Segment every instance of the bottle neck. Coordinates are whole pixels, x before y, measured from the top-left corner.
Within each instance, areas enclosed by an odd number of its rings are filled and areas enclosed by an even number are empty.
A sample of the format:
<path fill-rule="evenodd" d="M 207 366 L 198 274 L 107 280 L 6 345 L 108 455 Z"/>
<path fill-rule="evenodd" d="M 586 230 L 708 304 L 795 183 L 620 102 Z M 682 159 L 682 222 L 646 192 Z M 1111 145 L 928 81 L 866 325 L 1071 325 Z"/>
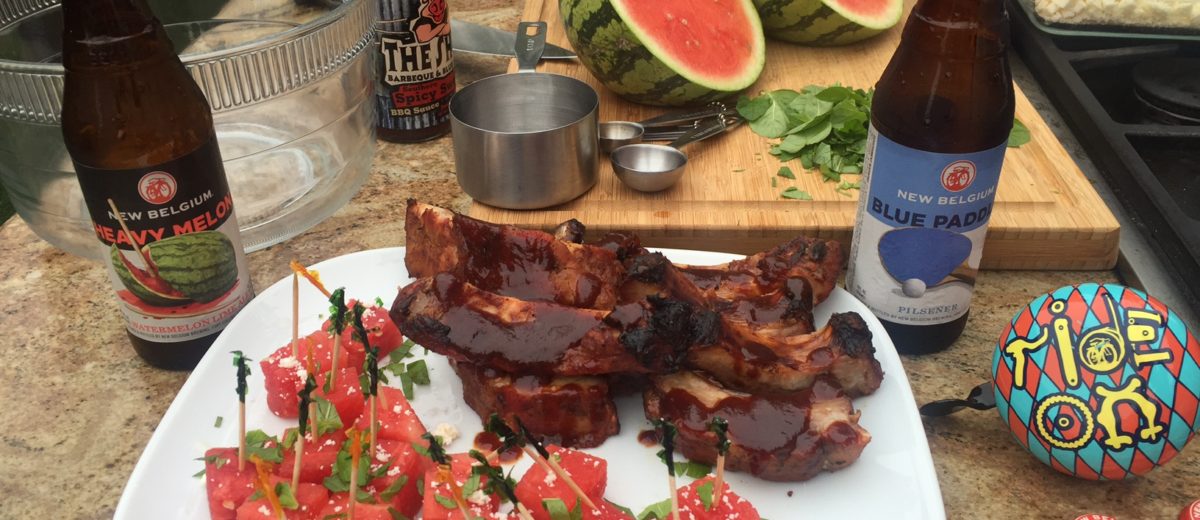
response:
<path fill-rule="evenodd" d="M 62 0 L 64 22 L 63 43 L 63 62 L 65 69 L 76 70 L 136 63 L 175 56 L 173 46 L 159 21 L 155 18 L 144 0 Z"/>
<path fill-rule="evenodd" d="M 1003 0 L 919 0 L 913 9 L 902 35 L 903 41 L 921 52 L 944 57 L 975 60 L 1002 56 L 1007 50 L 1009 39 L 1009 17 Z"/>

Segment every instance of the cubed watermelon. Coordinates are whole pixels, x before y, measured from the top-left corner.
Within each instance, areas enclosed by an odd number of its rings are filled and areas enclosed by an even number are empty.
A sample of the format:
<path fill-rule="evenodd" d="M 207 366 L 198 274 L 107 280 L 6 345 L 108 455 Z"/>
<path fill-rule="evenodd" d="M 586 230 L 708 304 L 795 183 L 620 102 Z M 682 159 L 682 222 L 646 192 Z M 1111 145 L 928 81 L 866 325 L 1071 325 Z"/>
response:
<path fill-rule="evenodd" d="M 299 478 L 303 482 L 322 484 L 325 477 L 330 475 L 338 453 L 346 438 L 345 432 L 338 430 L 327 434 L 315 440 L 311 431 L 307 434 L 304 444 L 304 455 L 301 461 L 301 469 Z M 277 466 L 276 471 L 278 475 L 290 481 L 295 463 L 295 444 L 292 448 L 284 450 L 283 462 Z M 285 436 L 295 428 L 290 428 L 285 431 Z"/>
<path fill-rule="evenodd" d="M 377 442 L 375 459 L 372 463 L 372 471 L 376 471 L 384 464 L 389 465 L 386 473 L 370 482 L 366 490 L 380 496 L 381 502 L 385 502 L 407 517 L 412 518 L 420 511 L 422 504 L 422 490 L 420 481 L 425 471 L 427 458 L 418 453 L 409 442 L 381 439 Z M 393 483 L 400 487 L 393 489 Z M 396 484 L 402 480 L 404 484 Z M 385 492 L 390 496 L 382 496 Z"/>
<path fill-rule="evenodd" d="M 417 415 L 403 394 L 401 390 L 389 387 L 380 386 L 378 390 L 376 420 L 379 424 L 377 434 L 378 438 L 425 445 L 427 443 L 420 438 L 427 431 Z M 359 430 L 368 431 L 370 426 L 369 413 L 363 413 L 356 426 Z"/>
<path fill-rule="evenodd" d="M 329 493 L 327 489 L 320 485 L 301 482 L 293 492 L 298 505 L 295 509 L 284 509 L 284 514 L 287 520 L 317 520 L 323 517 L 318 515 L 328 501 Z M 273 511 L 269 502 L 264 496 L 256 500 L 246 502 L 237 509 L 236 520 L 278 520 Z M 289 483 L 285 478 L 272 477 L 272 486 L 281 483 Z"/>
<path fill-rule="evenodd" d="M 372 305 L 365 309 L 363 315 L 363 324 L 368 334 L 372 346 L 379 349 L 380 360 L 388 355 L 403 343 L 403 338 L 399 330 L 390 317 L 388 309 L 380 306 Z M 347 346 L 352 353 L 352 358 L 356 356 L 360 365 L 365 358 L 365 352 L 362 345 L 353 338 L 353 326 L 346 328 L 343 334 L 343 346 Z M 354 299 L 347 304 L 352 308 Z M 326 320 L 325 328 L 330 324 Z"/>
<path fill-rule="evenodd" d="M 527 506 L 536 520 L 550 520 L 549 512 L 542 505 L 543 499 L 559 499 L 569 508 L 573 508 L 577 500 L 575 493 L 554 472 L 548 472 L 541 464 L 534 464 L 519 481 L 515 493 L 519 501 Z M 581 451 L 549 445 L 548 449 L 552 457 L 557 457 L 559 464 L 563 469 L 589 498 L 599 507 L 605 492 L 607 480 L 607 462 L 603 459 L 595 457 Z"/>
<path fill-rule="evenodd" d="M 325 392 L 325 383 L 329 373 L 318 374 L 316 378 L 317 389 L 313 394 L 329 400 L 335 407 L 344 426 L 348 427 L 358 421 L 364 410 L 365 402 L 359 380 L 359 370 L 352 368 L 341 368 L 334 379 L 333 384 L 329 392 Z"/>
<path fill-rule="evenodd" d="M 324 508 L 316 518 L 318 520 L 331 517 L 339 519 L 347 518 L 349 493 L 343 492 L 334 494 L 329 498 Z M 355 520 L 393 520 L 394 518 L 388 510 L 390 506 L 386 504 L 374 504 L 360 502 L 355 505 Z"/>
<path fill-rule="evenodd" d="M 237 517 L 236 510 L 255 490 L 255 470 L 253 465 L 247 463 L 242 471 L 238 471 L 238 448 L 213 448 L 205 451 L 205 474 L 207 494 L 211 519 L 217 520 L 231 520 Z"/>
<path fill-rule="evenodd" d="M 276 415 L 285 418 L 298 418 L 299 392 L 303 387 L 307 375 L 308 353 L 312 351 L 312 363 L 327 372 L 332 366 L 332 336 L 323 330 L 319 330 L 300 339 L 297 346 L 301 355 L 295 358 L 290 343 L 281 347 L 259 362 L 264 377 L 268 408 Z M 349 357 L 349 353 L 344 350 L 339 354 L 339 368 L 347 366 L 354 361 Z M 355 367 L 361 366 L 361 356 Z"/>
<path fill-rule="evenodd" d="M 741 520 L 758 520 L 760 516 L 752 504 L 729 489 L 728 482 L 724 483 L 721 499 L 718 503 L 712 499 L 715 477 L 707 476 L 679 489 L 678 498 L 681 516 L 703 520 L 722 520 L 734 518 Z M 709 507 L 704 506 L 706 501 L 710 503 Z"/>
<path fill-rule="evenodd" d="M 424 488 L 423 493 L 422 520 L 463 520 L 463 514 L 456 504 L 452 507 L 445 507 L 452 504 L 454 494 L 450 483 L 441 481 L 438 468 L 431 468 L 425 472 L 423 479 Z M 472 514 L 484 518 L 494 518 L 500 504 L 499 497 L 486 494 L 481 489 L 467 497 L 462 497 Z M 471 474 L 471 469 L 476 462 L 466 454 L 452 454 L 451 465 L 451 476 L 455 482 L 455 486 L 461 493 Z M 486 478 L 481 478 L 481 486 L 486 483 Z"/>

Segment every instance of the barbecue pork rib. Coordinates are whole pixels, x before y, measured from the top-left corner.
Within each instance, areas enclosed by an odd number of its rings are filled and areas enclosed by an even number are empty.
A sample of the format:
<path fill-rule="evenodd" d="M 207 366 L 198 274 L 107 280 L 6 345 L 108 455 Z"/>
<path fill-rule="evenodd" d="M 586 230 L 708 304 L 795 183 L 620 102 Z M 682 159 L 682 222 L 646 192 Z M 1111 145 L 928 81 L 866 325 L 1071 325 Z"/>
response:
<path fill-rule="evenodd" d="M 788 392 L 809 388 L 822 377 L 827 377 L 838 384 L 849 395 L 855 397 L 870 394 L 879 388 L 883 377 L 881 366 L 874 356 L 871 333 L 863 319 L 855 312 L 832 314 L 825 327 L 815 332 L 799 335 L 775 334 L 763 329 L 751 330 L 745 327 L 724 326 L 719 340 L 714 344 L 690 348 L 686 365 L 706 371 L 730 388 L 751 392 Z"/>
<path fill-rule="evenodd" d="M 544 301 L 528 301 L 483 290 L 447 272 L 415 281 L 401 289 L 391 308 L 390 316 L 404 334 L 422 346 L 456 361 L 468 362 L 506 372 L 533 375 L 560 376 L 596 375 L 620 373 L 657 373 L 675 371 L 693 346 L 711 344 L 720 329 L 716 313 L 675 300 L 653 297 L 622 305 L 611 311 L 572 307 Z"/>
<path fill-rule="evenodd" d="M 464 400 L 478 415 L 485 424 L 491 414 L 497 414 L 508 424 L 516 424 L 516 417 L 533 433 L 547 442 L 558 445 L 576 448 L 597 447 L 609 437 L 619 433 L 619 422 L 607 379 L 600 377 L 551 377 L 509 374 L 467 363 L 450 362 L 462 381 Z"/>
<path fill-rule="evenodd" d="M 557 239 L 549 233 L 489 223 L 408 199 L 405 228 L 407 242 L 405 264 L 410 276 L 420 278 L 449 273 L 484 290 L 529 300 L 546 300 L 574 307 L 610 309 L 616 305 L 616 282 L 624 277 L 624 268 L 613 252 L 606 249 Z M 570 225 L 565 223 L 561 232 L 563 238 L 571 238 Z"/>
<path fill-rule="evenodd" d="M 858 425 L 859 412 L 855 411 L 850 400 L 833 384 L 817 380 L 809 390 L 784 394 L 747 394 L 726 389 L 714 381 L 695 372 L 684 371 L 652 378 L 651 386 L 643 393 L 646 417 L 667 419 L 677 428 L 676 446 L 685 457 L 692 461 L 713 464 L 717 459 L 716 436 L 707 427 L 715 416 L 728 421 L 728 438 L 731 444 L 724 463 L 727 470 L 748 472 L 766 480 L 781 481 L 807 480 L 821 472 L 837 470 L 855 461 L 872 437 Z"/>

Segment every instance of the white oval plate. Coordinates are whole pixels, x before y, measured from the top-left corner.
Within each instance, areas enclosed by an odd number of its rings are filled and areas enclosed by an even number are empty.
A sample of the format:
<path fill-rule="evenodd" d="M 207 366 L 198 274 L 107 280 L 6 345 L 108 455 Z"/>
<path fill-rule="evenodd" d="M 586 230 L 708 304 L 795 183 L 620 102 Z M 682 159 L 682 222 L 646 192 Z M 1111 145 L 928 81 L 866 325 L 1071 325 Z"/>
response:
<path fill-rule="evenodd" d="M 840 287 L 816 309 L 816 323 L 823 324 L 833 312 L 856 311 L 868 322 L 885 376 L 878 392 L 854 401 L 862 412 L 861 425 L 873 435 L 860 459 L 842 471 L 822 474 L 807 482 L 772 483 L 739 473 L 727 473 L 731 488 L 754 504 L 762 516 L 773 520 L 844 518 L 938 519 L 945 518 L 939 487 L 921 421 L 901 362 L 886 332 L 867 308 Z M 198 460 L 207 448 L 237 445 L 235 374 L 230 352 L 238 349 L 257 361 L 290 341 L 291 287 L 290 276 L 261 292 L 225 329 L 187 380 L 156 429 L 124 489 L 114 517 L 119 520 L 141 520 L 153 518 L 209 519 L 204 480 L 192 476 L 204 466 Z M 653 450 L 635 440 L 639 431 L 649 428 L 638 395 L 618 399 L 621 433 L 589 452 L 609 460 L 609 478 L 606 498 L 635 511 L 669 496 L 664 471 Z M 330 286 L 344 286 L 348 297 L 369 301 L 380 296 L 389 307 L 398 288 L 410 280 L 404 266 L 404 248 L 386 248 L 343 255 L 313 266 Z M 455 425 L 463 435 L 448 447 L 450 452 L 467 451 L 481 423 L 461 397 L 461 384 L 443 357 L 431 353 L 427 356 L 432 385 L 416 387 L 413 406 L 429 429 L 442 422 Z M 247 401 L 247 427 L 277 435 L 294 422 L 273 416 L 265 404 L 262 375 L 254 362 Z M 303 335 L 318 328 L 329 304 L 307 284 L 301 288 L 301 331 Z M 673 262 L 695 265 L 712 265 L 739 258 L 731 254 L 663 249 Z M 515 474 L 520 475 L 528 461 L 524 456 Z M 220 427 L 213 427 L 217 417 L 224 417 Z"/>

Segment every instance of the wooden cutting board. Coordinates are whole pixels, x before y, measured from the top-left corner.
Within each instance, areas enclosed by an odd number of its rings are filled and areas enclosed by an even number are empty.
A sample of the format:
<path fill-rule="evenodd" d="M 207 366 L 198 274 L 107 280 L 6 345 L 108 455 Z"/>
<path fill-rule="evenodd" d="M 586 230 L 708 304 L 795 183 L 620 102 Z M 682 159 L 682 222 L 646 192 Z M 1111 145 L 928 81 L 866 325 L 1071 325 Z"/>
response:
<path fill-rule="evenodd" d="M 819 173 L 805 172 L 798 160 L 788 164 L 798 175 L 795 181 L 779 178 L 775 187 L 771 183 L 782 163 L 767 153 L 770 143 L 744 126 L 727 134 L 687 148 L 690 159 L 683 180 L 664 192 L 646 195 L 623 186 L 613 174 L 606 157 L 602 157 L 599 184 L 576 200 L 546 210 L 512 211 L 474 203 L 469 213 L 478 219 L 546 230 L 572 217 L 586 224 L 589 236 L 618 229 L 635 230 L 649 246 L 749 253 L 765 249 L 803 233 L 848 242 L 854 225 L 858 192 L 839 194 L 834 183 L 823 182 Z M 993 269 L 1106 269 L 1114 267 L 1118 251 L 1119 224 L 1019 87 L 1016 93 L 1016 114 L 1033 135 L 1030 143 L 1007 152 L 994 211 L 986 239 L 982 267 Z M 899 26 L 878 38 L 842 48 L 813 48 L 768 40 L 766 70 L 749 92 L 835 83 L 861 88 L 873 87 L 900 40 Z M 662 113 L 665 109 L 631 104 L 606 91 L 577 61 L 544 62 L 539 70 L 571 76 L 588 82 L 601 93 L 601 120 L 639 120 Z M 548 41 L 569 48 L 556 0 L 527 0 L 522 19 L 548 21 Z M 812 202 L 780 198 L 780 190 L 793 185 L 812 194 Z"/>

